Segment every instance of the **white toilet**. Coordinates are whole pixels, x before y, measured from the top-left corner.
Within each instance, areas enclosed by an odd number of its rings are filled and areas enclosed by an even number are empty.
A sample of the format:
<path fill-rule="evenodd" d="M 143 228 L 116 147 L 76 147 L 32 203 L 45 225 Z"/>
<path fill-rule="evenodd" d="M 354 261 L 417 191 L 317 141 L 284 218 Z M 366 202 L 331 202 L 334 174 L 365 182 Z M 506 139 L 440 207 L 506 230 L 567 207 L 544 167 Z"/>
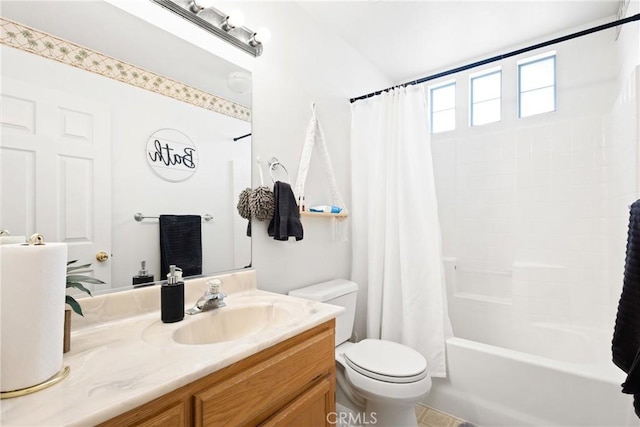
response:
<path fill-rule="evenodd" d="M 415 407 L 416 403 L 429 392 L 432 384 L 425 358 L 418 352 L 406 346 L 389 341 L 374 339 L 366 339 L 356 343 L 349 342 L 353 329 L 358 287 L 356 283 L 341 278 L 291 291 L 288 295 L 344 307 L 346 311 L 336 319 L 336 400 L 338 408 L 349 409 L 351 413 L 337 416 L 336 423 L 340 425 L 363 425 L 372 424 L 378 426 L 417 426 Z"/>

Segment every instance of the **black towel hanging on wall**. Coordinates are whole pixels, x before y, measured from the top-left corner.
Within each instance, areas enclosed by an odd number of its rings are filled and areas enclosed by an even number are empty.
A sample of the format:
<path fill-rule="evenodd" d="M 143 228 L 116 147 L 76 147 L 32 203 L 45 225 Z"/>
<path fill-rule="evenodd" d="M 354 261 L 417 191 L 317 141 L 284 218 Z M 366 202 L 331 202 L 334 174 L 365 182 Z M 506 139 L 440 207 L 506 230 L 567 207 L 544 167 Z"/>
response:
<path fill-rule="evenodd" d="M 622 385 L 622 393 L 634 394 L 634 406 L 636 414 L 640 418 L 640 199 L 631 205 L 630 211 L 623 286 L 621 297 L 619 303 L 612 343 L 612 350 L 613 362 L 621 369 L 628 374 L 626 380 Z"/>
<path fill-rule="evenodd" d="M 184 276 L 202 275 L 202 252 L 201 219 L 200 215 L 159 215 L 160 242 L 161 262 L 161 280 L 165 279 L 171 265 L 175 265 L 182 268 Z"/>
<path fill-rule="evenodd" d="M 296 201 L 290 185 L 277 180 L 274 185 L 275 211 L 274 215 L 268 226 L 268 235 L 274 237 L 275 240 L 286 241 L 291 237 L 295 237 L 296 241 L 303 240 L 303 228 L 300 219 L 300 215 Z"/>

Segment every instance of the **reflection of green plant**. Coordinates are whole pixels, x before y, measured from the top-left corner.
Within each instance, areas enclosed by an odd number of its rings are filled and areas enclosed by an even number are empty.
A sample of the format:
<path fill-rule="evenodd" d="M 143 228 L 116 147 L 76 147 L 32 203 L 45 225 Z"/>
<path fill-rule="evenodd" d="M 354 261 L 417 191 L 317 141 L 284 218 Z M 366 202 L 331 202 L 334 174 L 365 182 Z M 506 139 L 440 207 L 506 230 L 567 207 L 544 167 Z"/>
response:
<path fill-rule="evenodd" d="M 87 264 L 79 266 L 69 266 L 75 263 L 79 260 L 71 260 L 67 264 L 66 288 L 75 288 L 84 292 L 92 296 L 90 291 L 83 286 L 82 282 L 94 284 L 103 284 L 106 283 L 96 278 L 76 273 L 83 273 L 77 270 L 85 269 L 91 266 L 91 264 Z M 71 295 L 66 295 L 66 303 L 79 315 L 83 316 L 82 310 L 78 302 Z"/>

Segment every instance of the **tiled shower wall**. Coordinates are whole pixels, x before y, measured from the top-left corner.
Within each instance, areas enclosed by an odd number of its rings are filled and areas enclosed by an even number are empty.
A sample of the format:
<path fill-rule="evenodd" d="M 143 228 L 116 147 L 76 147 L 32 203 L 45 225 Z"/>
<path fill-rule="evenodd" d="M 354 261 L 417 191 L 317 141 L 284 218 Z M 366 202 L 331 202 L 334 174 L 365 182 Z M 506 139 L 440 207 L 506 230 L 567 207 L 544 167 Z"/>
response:
<path fill-rule="evenodd" d="M 635 72 L 615 97 L 616 85 L 607 79 L 593 82 L 589 86 L 572 88 L 572 102 L 576 104 L 590 102 L 594 104 L 543 115 L 526 121 L 508 120 L 476 130 L 469 128 L 434 136 L 432 142 L 447 278 L 450 314 L 455 336 L 523 350 L 522 345 L 514 345 L 525 325 L 547 325 L 582 330 L 611 331 L 621 287 L 629 203 L 636 196 L 637 120 Z"/>
<path fill-rule="evenodd" d="M 605 119 L 606 138 L 610 140 L 607 162 L 608 191 L 605 198 L 608 209 L 607 216 L 607 231 L 606 250 L 609 255 L 608 278 L 611 282 L 610 291 L 610 308 L 609 319 L 614 319 L 622 287 L 625 252 L 626 246 L 621 242 L 626 242 L 628 225 L 628 205 L 640 197 L 638 184 L 639 174 L 638 161 L 639 157 L 638 148 L 640 137 L 640 64 L 632 72 L 628 79 L 622 83 L 620 92 L 611 112 Z"/>

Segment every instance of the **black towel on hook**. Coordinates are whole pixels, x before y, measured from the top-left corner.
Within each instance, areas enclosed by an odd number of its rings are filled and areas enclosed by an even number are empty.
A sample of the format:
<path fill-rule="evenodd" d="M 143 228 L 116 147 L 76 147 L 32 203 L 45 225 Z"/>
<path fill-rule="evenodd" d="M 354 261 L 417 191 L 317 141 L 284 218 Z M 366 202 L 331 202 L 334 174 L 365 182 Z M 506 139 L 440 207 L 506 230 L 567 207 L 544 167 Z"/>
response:
<path fill-rule="evenodd" d="M 630 211 L 623 286 L 622 293 L 619 302 L 612 343 L 612 350 L 613 362 L 621 369 L 628 374 L 622 390 L 625 393 L 634 395 L 634 406 L 636 414 L 640 418 L 640 199 L 632 204 Z"/>
<path fill-rule="evenodd" d="M 169 265 L 175 265 L 183 270 L 183 276 L 202 275 L 202 252 L 201 219 L 200 215 L 159 215 L 160 242 L 161 262 L 161 280 L 165 280 L 169 271 Z"/>
<path fill-rule="evenodd" d="M 274 215 L 269 224 L 268 229 L 268 235 L 274 237 L 274 240 L 287 241 L 291 235 L 298 241 L 303 239 L 303 228 L 300 220 L 300 216 L 293 192 L 289 184 L 277 180 L 274 185 L 275 207 Z"/>

